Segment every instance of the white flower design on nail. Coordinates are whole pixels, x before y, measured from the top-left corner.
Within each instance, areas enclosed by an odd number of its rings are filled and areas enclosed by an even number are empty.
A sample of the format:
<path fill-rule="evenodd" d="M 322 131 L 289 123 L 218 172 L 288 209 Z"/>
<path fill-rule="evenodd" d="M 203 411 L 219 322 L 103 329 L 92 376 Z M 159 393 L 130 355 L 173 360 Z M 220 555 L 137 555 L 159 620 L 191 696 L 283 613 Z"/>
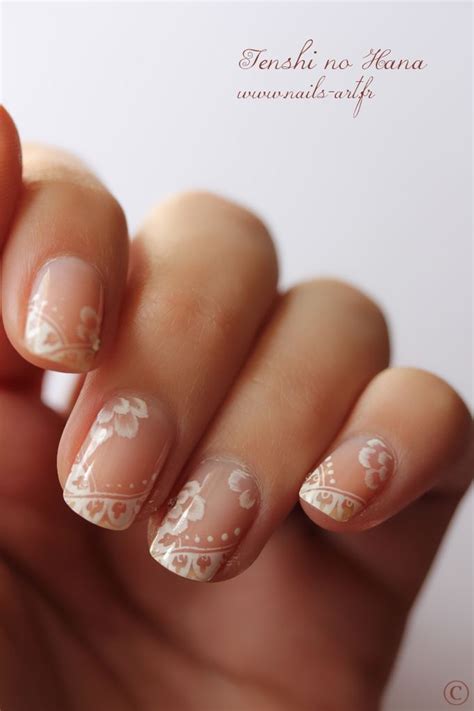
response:
<path fill-rule="evenodd" d="M 30 301 L 25 329 L 25 339 L 29 349 L 34 353 L 54 362 L 63 363 L 79 370 L 88 369 L 95 355 L 100 349 L 101 344 L 100 337 L 101 318 L 94 308 L 87 306 L 83 307 L 80 312 L 80 322 L 76 329 L 76 334 L 68 334 L 63 325 L 47 300 L 41 299 L 37 293 Z"/>
<path fill-rule="evenodd" d="M 24 346 L 32 353 L 50 362 L 60 364 L 59 370 L 66 368 L 78 372 L 83 372 L 91 369 L 101 345 L 100 330 L 103 314 L 104 298 L 102 278 L 94 266 L 73 255 L 65 255 L 50 260 L 39 269 L 32 284 L 24 330 Z"/>
<path fill-rule="evenodd" d="M 366 445 L 360 450 L 358 458 L 360 462 L 365 469 L 365 475 L 364 479 L 366 486 L 370 489 L 375 490 L 385 481 L 392 468 L 393 457 L 388 450 L 386 444 L 380 439 L 374 438 L 367 441 Z"/>
<path fill-rule="evenodd" d="M 308 475 L 300 490 L 300 498 L 337 521 L 343 522 L 348 520 L 363 508 L 366 503 L 364 499 L 356 494 L 341 487 L 337 480 L 333 458 L 329 455 L 319 466 L 316 470 Z"/>
<path fill-rule="evenodd" d="M 390 478 L 394 471 L 394 457 L 387 445 L 382 439 L 375 437 L 364 441 L 357 447 L 357 451 L 344 449 L 341 460 L 341 451 L 336 449 L 334 453 L 326 457 L 316 470 L 308 475 L 300 490 L 300 498 L 307 503 L 339 522 L 347 521 L 367 506 L 377 489 Z M 356 468 L 351 461 L 352 455 L 357 462 Z M 350 458 L 345 452 L 351 452 Z"/>
<path fill-rule="evenodd" d="M 154 482 L 154 477 L 144 480 L 141 487 L 136 487 L 125 490 L 108 489 L 109 484 L 102 482 L 94 475 L 95 451 L 114 436 L 129 439 L 134 438 L 138 433 L 140 421 L 149 416 L 147 404 L 142 398 L 116 396 L 101 409 L 72 467 L 64 488 L 64 499 L 73 510 L 84 518 L 99 525 L 116 530 L 127 528 L 133 521 L 147 497 Z"/>
<path fill-rule="evenodd" d="M 253 507 L 257 500 L 257 492 L 254 480 L 250 475 L 240 469 L 235 469 L 230 473 L 228 480 L 229 488 L 236 493 L 240 493 L 239 498 L 240 508 L 249 509 Z"/>
<path fill-rule="evenodd" d="M 176 534 L 180 534 L 188 528 L 189 523 L 199 521 L 203 519 L 205 512 L 205 500 L 199 493 L 202 487 L 199 482 L 193 480 L 186 483 L 180 491 L 173 505 L 168 512 L 166 518 L 170 529 Z"/>
<path fill-rule="evenodd" d="M 80 323 L 77 327 L 76 331 L 79 338 L 89 344 L 91 349 L 96 352 L 100 349 L 100 340 L 99 336 L 101 323 L 99 316 L 96 310 L 89 306 L 84 306 L 80 312 Z"/>
<path fill-rule="evenodd" d="M 183 577 L 195 580 L 211 580 L 223 566 L 238 564 L 236 553 L 244 535 L 257 513 L 258 489 L 255 478 L 237 464 L 228 460 L 215 458 L 202 461 L 192 480 L 186 483 L 177 496 L 170 504 L 170 508 L 152 534 L 153 538 L 150 547 L 151 556 L 169 570 Z"/>
<path fill-rule="evenodd" d="M 146 403 L 142 399 L 135 397 L 126 398 L 124 397 L 115 397 L 101 409 L 97 417 L 98 430 L 105 430 L 109 436 L 115 431 L 117 435 L 131 439 L 136 436 L 139 426 L 139 419 L 148 417 L 148 411 Z"/>

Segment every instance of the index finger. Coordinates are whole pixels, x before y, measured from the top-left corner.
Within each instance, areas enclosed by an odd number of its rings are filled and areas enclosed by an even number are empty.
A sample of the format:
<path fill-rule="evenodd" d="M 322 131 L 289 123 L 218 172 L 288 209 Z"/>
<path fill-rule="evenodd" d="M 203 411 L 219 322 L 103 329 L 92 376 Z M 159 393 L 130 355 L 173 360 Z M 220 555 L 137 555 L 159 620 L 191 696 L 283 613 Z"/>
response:
<path fill-rule="evenodd" d="M 5 331 L 12 345 L 24 359 L 42 368 L 70 372 L 85 372 L 96 367 L 105 360 L 113 345 L 126 281 L 128 257 L 128 234 L 125 216 L 118 202 L 95 175 L 79 160 L 68 153 L 47 147 L 24 145 L 23 190 L 3 249 L 2 268 L 2 315 Z"/>
<path fill-rule="evenodd" d="M 0 255 L 19 198 L 21 187 L 21 172 L 22 172 L 20 143 L 17 130 L 11 117 L 4 107 L 0 105 Z M 11 379 L 23 378 L 28 371 L 29 375 L 31 370 L 24 360 L 19 357 L 9 342 L 4 330 L 1 316 L 2 306 L 0 298 L 0 381 Z"/>
<path fill-rule="evenodd" d="M 0 249 L 4 243 L 6 232 L 10 223 L 19 196 L 21 185 L 21 149 L 18 134 L 14 122 L 4 107 L 0 105 Z"/>

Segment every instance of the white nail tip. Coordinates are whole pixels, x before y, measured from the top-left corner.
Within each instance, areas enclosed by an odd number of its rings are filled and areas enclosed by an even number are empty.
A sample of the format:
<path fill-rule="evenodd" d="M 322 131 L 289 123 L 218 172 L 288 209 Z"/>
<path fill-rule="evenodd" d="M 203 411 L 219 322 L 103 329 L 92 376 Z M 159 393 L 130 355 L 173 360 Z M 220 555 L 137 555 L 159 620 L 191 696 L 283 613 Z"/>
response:
<path fill-rule="evenodd" d="M 348 440 L 323 461 L 317 469 L 308 475 L 299 492 L 300 499 L 338 522 L 344 522 L 350 519 L 368 504 L 374 493 L 392 474 L 394 466 L 394 458 L 385 442 L 380 437 L 366 440 L 360 439 L 358 441 Z"/>
<path fill-rule="evenodd" d="M 192 580 L 209 581 L 234 557 L 235 549 L 240 541 L 241 527 L 223 526 L 223 520 L 237 523 L 243 520 L 246 529 L 254 517 L 257 509 L 258 491 L 255 479 L 247 472 L 226 461 L 218 460 L 209 460 L 203 464 L 196 478 L 189 480 L 181 490 L 156 531 L 150 546 L 150 554 L 156 561 L 175 574 Z M 234 530 L 234 535 L 230 537 L 226 530 Z M 223 509 L 227 513 L 223 517 Z"/>
<path fill-rule="evenodd" d="M 131 525 L 139 512 L 151 489 L 157 475 L 146 481 L 147 485 L 138 492 L 130 492 L 135 485 L 124 486 L 120 483 L 99 481 L 94 471 L 96 463 L 96 455 L 106 443 L 116 438 L 131 440 L 137 436 L 141 421 L 149 417 L 147 403 L 139 397 L 123 397 L 119 396 L 114 398 L 101 409 L 72 467 L 64 488 L 64 500 L 73 511 L 90 522 L 103 527 L 115 530 L 124 530 Z"/>
<path fill-rule="evenodd" d="M 68 337 L 63 328 L 53 316 L 45 316 L 44 309 L 48 302 L 35 296 L 30 302 L 25 329 L 25 344 L 30 352 L 52 362 L 60 363 L 79 371 L 88 369 L 100 347 L 100 321 L 99 314 L 90 307 L 84 307 L 80 313 L 80 321 L 77 327 L 75 338 Z M 86 320 L 84 315 L 86 311 L 89 315 Z"/>

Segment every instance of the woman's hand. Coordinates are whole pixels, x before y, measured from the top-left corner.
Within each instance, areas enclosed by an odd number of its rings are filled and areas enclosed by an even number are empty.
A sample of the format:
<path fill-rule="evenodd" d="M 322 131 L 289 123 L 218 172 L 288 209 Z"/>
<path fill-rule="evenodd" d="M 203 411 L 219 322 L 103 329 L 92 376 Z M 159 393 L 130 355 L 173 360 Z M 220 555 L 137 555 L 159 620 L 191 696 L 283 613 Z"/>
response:
<path fill-rule="evenodd" d="M 407 614 L 470 476 L 471 417 L 458 395 L 438 377 L 413 369 L 390 368 L 387 328 L 378 307 L 354 288 L 332 280 L 315 280 L 278 294 L 275 249 L 264 225 L 248 211 L 210 194 L 190 193 L 168 199 L 153 211 L 131 244 L 120 205 L 85 167 L 65 154 L 39 147 L 23 148 L 23 187 L 18 137 L 4 109 L 0 116 L 0 242 L 3 246 L 0 345 L 0 705 L 3 711 L 97 711 L 290 711 L 369 711 L 376 709 L 393 662 Z M 39 401 L 42 368 L 86 373 L 63 433 L 64 420 Z M 54 474 L 57 449 L 64 501 Z"/>

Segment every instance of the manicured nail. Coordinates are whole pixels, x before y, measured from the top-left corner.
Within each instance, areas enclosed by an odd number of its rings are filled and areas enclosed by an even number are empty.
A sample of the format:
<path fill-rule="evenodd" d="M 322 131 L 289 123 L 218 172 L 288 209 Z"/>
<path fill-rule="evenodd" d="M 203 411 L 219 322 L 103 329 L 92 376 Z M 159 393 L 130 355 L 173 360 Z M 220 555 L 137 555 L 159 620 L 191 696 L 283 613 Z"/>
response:
<path fill-rule="evenodd" d="M 131 525 L 149 496 L 166 458 L 171 444 L 171 427 L 164 413 L 157 403 L 141 397 L 126 395 L 117 395 L 107 402 L 99 412 L 76 458 L 64 487 L 64 500 L 78 514 L 96 525 L 115 530 L 123 530 Z"/>
<path fill-rule="evenodd" d="M 59 364 L 73 372 L 83 372 L 90 369 L 101 344 L 100 331 L 103 313 L 103 288 L 99 274 L 93 266 L 79 258 L 71 256 L 63 256 L 55 259 L 45 264 L 36 276 L 31 292 L 25 329 L 25 345 L 30 352 L 50 362 Z"/>
<path fill-rule="evenodd" d="M 152 557 L 170 571 L 192 580 L 210 581 L 233 557 L 244 535 L 256 517 L 259 499 L 257 484 L 253 476 L 241 465 L 225 459 L 212 459 L 202 462 L 174 500 L 170 504 L 170 508 L 155 533 L 150 548 Z"/>
<path fill-rule="evenodd" d="M 338 522 L 345 522 L 365 508 L 393 474 L 395 461 L 393 453 L 381 438 L 356 437 L 344 442 L 318 466 L 316 470 L 308 475 L 299 492 L 301 499 Z"/>

